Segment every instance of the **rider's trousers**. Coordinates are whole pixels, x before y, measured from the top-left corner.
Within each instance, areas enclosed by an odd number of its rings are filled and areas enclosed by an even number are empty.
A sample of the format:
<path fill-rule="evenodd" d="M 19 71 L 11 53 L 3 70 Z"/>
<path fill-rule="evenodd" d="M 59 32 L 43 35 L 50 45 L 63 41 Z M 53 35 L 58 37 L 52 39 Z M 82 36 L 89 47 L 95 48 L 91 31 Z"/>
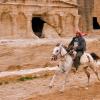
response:
<path fill-rule="evenodd" d="M 76 69 L 77 70 L 80 64 L 80 59 L 83 53 L 82 51 L 78 51 L 74 60 L 74 66 Z"/>

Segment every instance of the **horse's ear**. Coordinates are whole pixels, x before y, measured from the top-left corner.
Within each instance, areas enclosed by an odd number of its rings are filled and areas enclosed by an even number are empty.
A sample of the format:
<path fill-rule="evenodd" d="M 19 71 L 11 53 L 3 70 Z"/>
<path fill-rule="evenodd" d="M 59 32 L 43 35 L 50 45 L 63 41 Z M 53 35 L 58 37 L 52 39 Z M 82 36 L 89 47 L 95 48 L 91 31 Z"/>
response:
<path fill-rule="evenodd" d="M 67 51 L 68 47 L 67 46 L 63 45 L 63 46 Z"/>
<path fill-rule="evenodd" d="M 57 43 L 56 46 L 60 46 L 60 43 Z"/>
<path fill-rule="evenodd" d="M 64 44 L 60 43 L 60 47 L 64 46 L 62 45 Z"/>
<path fill-rule="evenodd" d="M 60 47 L 64 45 L 61 43 L 57 43 L 56 46 L 60 46 Z"/>

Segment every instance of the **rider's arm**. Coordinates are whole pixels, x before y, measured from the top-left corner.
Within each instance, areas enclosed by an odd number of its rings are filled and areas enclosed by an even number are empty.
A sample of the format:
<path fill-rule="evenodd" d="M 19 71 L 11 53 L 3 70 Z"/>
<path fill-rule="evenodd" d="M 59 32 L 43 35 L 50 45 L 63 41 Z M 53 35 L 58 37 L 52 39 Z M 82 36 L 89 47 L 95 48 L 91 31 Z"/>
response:
<path fill-rule="evenodd" d="M 80 42 L 80 44 L 76 49 L 76 51 L 85 51 L 86 47 L 86 43 L 84 39 L 83 38 Z"/>

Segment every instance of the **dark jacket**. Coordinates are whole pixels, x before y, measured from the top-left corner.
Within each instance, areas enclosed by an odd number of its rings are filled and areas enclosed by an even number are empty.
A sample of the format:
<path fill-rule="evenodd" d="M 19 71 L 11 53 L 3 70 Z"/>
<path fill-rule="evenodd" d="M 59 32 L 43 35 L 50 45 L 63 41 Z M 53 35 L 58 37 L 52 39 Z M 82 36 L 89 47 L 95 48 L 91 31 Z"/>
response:
<path fill-rule="evenodd" d="M 78 46 L 76 47 L 75 51 L 77 52 L 82 51 L 83 53 L 86 49 L 86 43 L 85 39 L 81 36 L 77 37 L 74 37 L 70 43 L 68 47 L 68 48 L 72 47 L 73 48 L 75 44 L 76 42 Z"/>

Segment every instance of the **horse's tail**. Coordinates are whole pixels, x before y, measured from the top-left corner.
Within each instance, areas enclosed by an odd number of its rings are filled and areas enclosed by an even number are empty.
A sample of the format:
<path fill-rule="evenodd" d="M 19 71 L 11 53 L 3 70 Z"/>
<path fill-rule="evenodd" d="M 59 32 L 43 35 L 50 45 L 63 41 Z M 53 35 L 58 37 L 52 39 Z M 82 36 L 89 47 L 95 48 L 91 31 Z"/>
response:
<path fill-rule="evenodd" d="M 93 52 L 89 54 L 93 57 L 94 60 L 99 60 L 100 58 L 96 53 Z"/>

